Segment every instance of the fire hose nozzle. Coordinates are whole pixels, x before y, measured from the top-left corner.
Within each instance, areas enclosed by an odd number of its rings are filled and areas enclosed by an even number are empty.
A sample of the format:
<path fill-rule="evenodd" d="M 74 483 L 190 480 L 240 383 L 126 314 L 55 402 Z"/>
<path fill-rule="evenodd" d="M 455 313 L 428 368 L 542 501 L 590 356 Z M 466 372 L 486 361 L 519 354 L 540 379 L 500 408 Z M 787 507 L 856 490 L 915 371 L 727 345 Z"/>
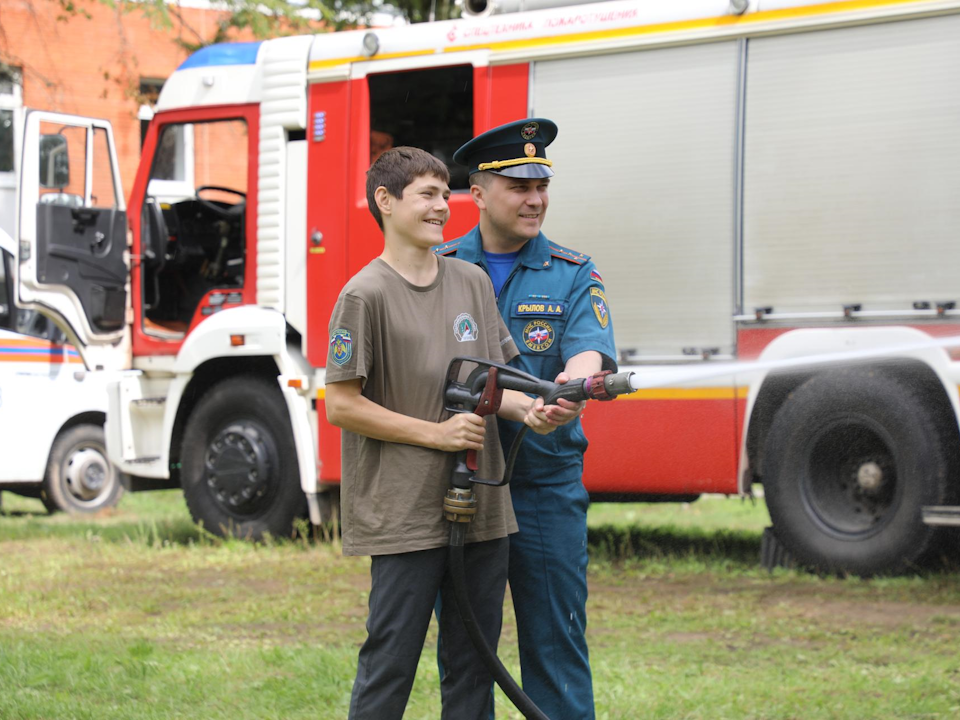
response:
<path fill-rule="evenodd" d="M 575 403 L 586 400 L 612 400 L 618 395 L 630 393 L 634 391 L 630 380 L 635 373 L 628 371 L 614 374 L 610 371 L 603 371 L 586 378 L 572 380 L 563 385 L 559 385 L 554 383 L 542 382 L 550 391 L 543 394 L 545 404 L 554 404 L 559 399 L 565 399 Z"/>
<path fill-rule="evenodd" d="M 612 371 L 602 371 L 584 379 L 582 385 L 584 395 L 586 399 L 593 399 L 601 401 L 608 401 L 614 399 L 616 393 L 608 391 L 606 379 L 612 376 Z"/>
<path fill-rule="evenodd" d="M 590 378 L 595 384 L 597 380 L 602 380 L 602 384 L 604 389 L 605 397 L 598 397 L 593 394 L 589 395 L 593 398 L 601 400 L 609 400 L 619 395 L 634 392 L 631 382 L 634 372 L 628 371 L 619 373 L 601 373 Z"/>
<path fill-rule="evenodd" d="M 481 416 L 495 414 L 499 408 L 503 390 L 508 389 L 542 397 L 546 405 L 555 404 L 562 398 L 574 403 L 589 400 L 610 400 L 619 395 L 636 391 L 632 384 L 633 372 L 628 371 L 615 374 L 608 370 L 597 373 L 589 377 L 573 379 L 564 384 L 543 380 L 506 365 L 479 358 L 455 357 L 449 365 L 444 392 L 445 409 L 449 412 L 473 412 Z M 456 488 L 467 488 L 474 484 L 498 486 L 507 484 L 512 474 L 513 463 L 526 427 L 516 437 L 506 460 L 506 468 L 500 481 L 486 480 L 473 475 L 477 470 L 476 451 L 463 451 L 453 472 L 452 483 Z M 467 522 L 457 518 L 462 514 L 452 508 L 447 517 L 454 522 Z"/>

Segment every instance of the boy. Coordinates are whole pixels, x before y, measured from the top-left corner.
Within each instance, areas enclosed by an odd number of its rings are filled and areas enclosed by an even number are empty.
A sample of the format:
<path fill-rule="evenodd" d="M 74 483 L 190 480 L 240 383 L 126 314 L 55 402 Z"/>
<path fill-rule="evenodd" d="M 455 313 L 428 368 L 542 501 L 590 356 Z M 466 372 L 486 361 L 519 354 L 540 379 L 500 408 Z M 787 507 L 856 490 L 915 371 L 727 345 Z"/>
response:
<path fill-rule="evenodd" d="M 442 719 L 483 720 L 489 715 L 491 678 L 470 643 L 457 612 L 447 568 L 448 523 L 442 517 L 442 502 L 457 450 L 481 450 L 480 477 L 499 477 L 504 468 L 493 417 L 490 429 L 477 414 L 460 414 L 444 419 L 442 391 L 448 363 L 457 354 L 508 362 L 518 351 L 499 314 L 488 277 L 480 269 L 462 261 L 438 257 L 430 249 L 443 242 L 442 229 L 448 218 L 449 172 L 443 163 L 420 149 L 402 147 L 385 151 L 367 172 L 367 199 L 371 211 L 384 233 L 384 252 L 351 279 L 342 290 L 330 321 L 330 346 L 326 379 L 327 420 L 343 429 L 342 528 L 345 555 L 372 554 L 367 638 L 361 649 L 348 717 L 352 719 L 390 720 L 402 718 L 438 590 L 445 601 L 440 623 L 444 640 L 439 653 L 447 671 L 441 683 Z M 507 535 L 517 529 L 507 488 L 477 486 L 478 512 L 470 526 L 465 553 L 470 594 L 480 627 L 494 650 L 499 639 L 508 555 Z M 534 401 L 520 393 L 505 390 L 499 416 L 525 423 L 540 434 L 553 430 L 540 398 Z"/>

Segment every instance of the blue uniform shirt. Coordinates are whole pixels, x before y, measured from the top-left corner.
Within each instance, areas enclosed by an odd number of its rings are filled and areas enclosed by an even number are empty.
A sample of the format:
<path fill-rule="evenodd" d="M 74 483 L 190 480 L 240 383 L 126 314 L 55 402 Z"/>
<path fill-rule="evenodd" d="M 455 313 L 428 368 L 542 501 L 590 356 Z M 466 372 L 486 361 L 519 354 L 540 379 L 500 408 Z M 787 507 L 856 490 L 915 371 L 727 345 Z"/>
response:
<path fill-rule="evenodd" d="M 554 380 L 570 358 L 584 351 L 593 350 L 601 353 L 604 369 L 616 370 L 613 328 L 601 278 L 589 257 L 554 244 L 541 233 L 521 249 L 498 295 L 498 308 L 521 354 L 509 364 L 543 379 Z M 578 419 L 545 436 L 527 433 L 514 468 L 514 480 L 518 483 L 530 481 L 542 484 L 560 483 L 580 479 L 582 472 L 582 455 L 588 445 Z M 467 235 L 434 248 L 438 254 L 450 255 L 478 265 L 488 272 L 478 225 Z M 522 424 L 500 421 L 501 440 L 506 454 Z"/>

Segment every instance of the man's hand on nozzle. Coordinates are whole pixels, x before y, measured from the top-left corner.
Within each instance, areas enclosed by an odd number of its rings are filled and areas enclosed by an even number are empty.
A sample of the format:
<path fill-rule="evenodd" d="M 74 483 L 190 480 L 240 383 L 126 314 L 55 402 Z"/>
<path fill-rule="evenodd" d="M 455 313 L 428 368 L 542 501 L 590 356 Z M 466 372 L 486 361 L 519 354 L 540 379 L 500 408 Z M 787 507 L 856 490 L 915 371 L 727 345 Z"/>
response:
<path fill-rule="evenodd" d="M 557 400 L 557 404 L 547 406 L 544 410 L 547 420 L 555 426 L 560 426 L 568 423 L 576 419 L 582 412 L 585 406 L 585 401 L 577 402 L 572 402 L 562 398 Z M 554 382 L 558 384 L 566 384 L 570 379 L 569 375 L 565 372 L 559 373 Z"/>
<path fill-rule="evenodd" d="M 558 424 L 550 421 L 546 411 L 548 407 L 556 407 L 554 406 L 544 406 L 544 401 L 542 397 L 536 397 L 529 407 L 524 418 L 524 423 L 532 430 L 538 434 L 545 435 L 555 430 Z"/>
<path fill-rule="evenodd" d="M 485 423 L 483 418 L 473 413 L 459 413 L 438 424 L 437 429 L 438 433 L 435 448 L 447 452 L 465 450 L 482 450 L 485 430 Z"/>

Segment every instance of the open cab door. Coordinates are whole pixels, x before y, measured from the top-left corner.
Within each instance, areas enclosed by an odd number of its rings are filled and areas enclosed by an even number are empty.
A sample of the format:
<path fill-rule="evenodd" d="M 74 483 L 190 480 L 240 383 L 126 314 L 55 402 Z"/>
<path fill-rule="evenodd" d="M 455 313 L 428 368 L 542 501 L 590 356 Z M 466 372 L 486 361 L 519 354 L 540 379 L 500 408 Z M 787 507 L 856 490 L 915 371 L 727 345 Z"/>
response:
<path fill-rule="evenodd" d="M 127 284 L 127 219 L 111 125 L 107 121 L 31 110 L 25 117 L 20 181 L 18 191 L 17 236 L 19 240 L 18 286 L 20 304 L 51 316 L 77 345 L 89 367 L 118 369 L 126 365 L 129 342 L 126 330 Z"/>

